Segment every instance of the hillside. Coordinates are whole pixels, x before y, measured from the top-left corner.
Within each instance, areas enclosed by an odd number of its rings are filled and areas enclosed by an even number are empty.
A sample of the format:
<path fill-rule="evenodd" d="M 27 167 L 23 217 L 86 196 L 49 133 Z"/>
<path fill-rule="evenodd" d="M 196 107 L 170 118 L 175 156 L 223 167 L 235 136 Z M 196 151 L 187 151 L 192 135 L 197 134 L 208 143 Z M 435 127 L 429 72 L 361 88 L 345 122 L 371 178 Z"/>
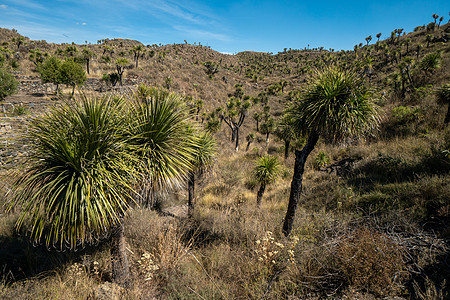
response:
<path fill-rule="evenodd" d="M 317 49 L 288 49 L 276 54 L 247 51 L 233 55 L 223 54 L 201 45 L 180 44 L 166 45 L 144 45 L 138 41 L 122 39 L 100 40 L 94 45 L 56 44 L 32 40 L 8 29 L 0 28 L 0 66 L 13 74 L 20 83 L 17 93 L 7 97 L 0 105 L 0 299 L 32 298 L 45 299 L 312 299 L 445 299 L 450 297 L 450 268 L 448 264 L 450 248 L 450 129 L 445 120 L 450 104 L 438 102 L 436 94 L 444 84 L 450 83 L 450 24 L 419 26 L 409 34 L 395 28 L 390 37 L 371 43 L 372 37 L 349 51 Z M 20 212 L 18 207 L 7 212 L 6 205 L 12 196 L 9 192 L 15 176 L 24 170 L 31 145 L 20 137 L 27 131 L 29 116 L 38 116 L 54 105 L 70 99 L 71 87 L 63 87 L 60 95 L 55 94 L 55 84 L 42 82 L 37 68 L 51 56 L 78 61 L 87 73 L 87 81 L 77 88 L 79 93 L 94 97 L 110 94 L 129 96 L 144 84 L 180 94 L 192 111 L 192 122 L 213 132 L 218 147 L 214 164 L 197 182 L 195 212 L 188 217 L 186 188 L 157 195 L 152 209 L 137 207 L 129 210 L 125 223 L 126 248 L 131 274 L 131 283 L 124 288 L 112 282 L 111 256 L 107 237 L 76 252 L 69 250 L 61 252 L 31 243 L 27 237 L 29 226 L 16 231 L 14 225 Z M 287 209 L 293 173 L 295 150 L 301 150 L 307 141 L 303 137 L 293 140 L 287 150 L 279 132 L 285 108 L 303 95 L 316 71 L 336 65 L 356 72 L 370 88 L 379 107 L 381 122 L 378 131 L 371 135 L 348 138 L 335 144 L 327 137 L 321 137 L 307 161 L 293 231 L 288 239 L 282 234 L 282 222 Z M 277 157 L 281 170 L 278 179 L 267 187 L 260 208 L 255 203 L 260 185 L 254 175 L 255 161 L 266 153 Z M 233 106 L 239 107 L 248 102 L 240 132 L 240 146 L 237 152 L 230 128 L 219 115 L 232 115 Z M 123 85 L 109 83 L 103 75 L 116 73 L 119 58 L 125 66 Z"/>

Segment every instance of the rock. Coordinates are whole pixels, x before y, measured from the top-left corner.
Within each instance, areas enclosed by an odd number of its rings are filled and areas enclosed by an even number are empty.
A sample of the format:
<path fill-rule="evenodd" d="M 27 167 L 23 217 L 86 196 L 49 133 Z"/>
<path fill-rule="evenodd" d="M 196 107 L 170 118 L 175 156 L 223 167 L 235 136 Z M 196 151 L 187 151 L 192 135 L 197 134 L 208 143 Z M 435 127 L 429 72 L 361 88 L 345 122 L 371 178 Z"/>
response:
<path fill-rule="evenodd" d="M 105 300 L 120 300 L 123 298 L 124 294 L 124 289 L 116 284 L 114 283 L 109 282 L 105 282 L 100 285 L 94 293 L 94 299 Z"/>

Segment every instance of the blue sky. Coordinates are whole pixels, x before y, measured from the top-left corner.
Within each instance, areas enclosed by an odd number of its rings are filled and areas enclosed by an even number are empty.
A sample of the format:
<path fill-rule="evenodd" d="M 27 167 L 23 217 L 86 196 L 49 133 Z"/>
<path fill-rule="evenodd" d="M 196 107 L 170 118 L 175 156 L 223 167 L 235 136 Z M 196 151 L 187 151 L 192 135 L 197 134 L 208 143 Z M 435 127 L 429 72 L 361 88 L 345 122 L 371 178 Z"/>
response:
<path fill-rule="evenodd" d="M 365 42 L 364 38 L 371 34 L 375 41 L 375 35 L 380 31 L 386 39 L 394 28 L 404 28 L 407 32 L 412 31 L 415 26 L 432 22 L 432 13 L 444 16 L 444 24 L 449 20 L 450 4 L 448 0 L 370 1 L 295 1 L 243 0 L 237 1 L 159 0 L 151 1 L 139 0 L 79 0 L 75 1 L 63 0 L 46 1 L 30 0 L 0 0 L 0 27 L 17 29 L 19 33 L 36 40 L 46 40 L 50 42 L 83 43 L 87 41 L 93 43 L 102 38 L 128 38 L 138 40 L 145 44 L 164 44 L 181 43 L 185 40 L 192 44 L 200 42 L 217 51 L 232 53 L 249 50 L 276 53 L 286 48 L 301 49 L 309 44 L 311 48 L 322 46 L 326 49 L 352 49 L 355 44 Z"/>

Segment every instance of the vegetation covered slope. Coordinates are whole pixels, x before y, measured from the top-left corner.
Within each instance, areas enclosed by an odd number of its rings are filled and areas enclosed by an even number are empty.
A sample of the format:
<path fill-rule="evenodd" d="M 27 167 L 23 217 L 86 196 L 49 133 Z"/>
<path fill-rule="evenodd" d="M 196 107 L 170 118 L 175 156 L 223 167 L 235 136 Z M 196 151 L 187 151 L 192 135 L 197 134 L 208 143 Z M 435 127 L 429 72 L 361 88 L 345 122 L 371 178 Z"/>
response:
<path fill-rule="evenodd" d="M 10 198 L 11 175 L 23 169 L 15 158 L 27 156 L 26 143 L 10 138 L 17 131 L 26 129 L 27 113 L 38 114 L 45 106 L 32 105 L 31 99 L 48 103 L 57 100 L 50 85 L 34 96 L 27 88 L 30 80 L 39 87 L 39 66 L 52 55 L 61 60 L 72 59 L 90 69 L 87 82 L 80 89 L 95 96 L 110 92 L 126 95 L 144 83 L 181 94 L 190 107 L 192 121 L 214 134 L 218 150 L 214 165 L 197 176 L 195 207 L 187 218 L 187 193 L 185 188 L 165 194 L 156 194 L 155 210 L 133 207 L 125 221 L 125 233 L 131 273 L 131 284 L 124 288 L 110 283 L 112 274 L 107 238 L 78 252 L 57 252 L 29 244 L 26 227 L 19 233 L 13 229 L 20 212 L 0 210 L 0 263 L 2 275 L 0 297 L 8 299 L 33 297 L 62 299 L 127 297 L 132 299 L 147 298 L 205 299 L 364 298 L 399 297 L 425 299 L 444 299 L 449 297 L 449 281 L 450 133 L 446 118 L 448 102 L 442 100 L 442 87 L 450 81 L 450 26 L 432 23 L 407 34 L 396 28 L 389 37 L 371 44 L 372 38 L 350 51 L 315 49 L 285 50 L 277 54 L 249 52 L 225 55 L 203 46 L 186 44 L 146 46 L 131 40 L 99 40 L 96 45 L 62 45 L 30 40 L 8 30 L 1 30 L 0 63 L 21 82 L 18 95 L 5 97 L 2 121 L 1 202 L 6 203 Z M 286 239 L 282 232 L 282 221 L 287 209 L 294 164 L 293 151 L 302 149 L 306 137 L 284 131 L 285 107 L 303 97 L 315 72 L 332 65 L 355 71 L 372 91 L 380 110 L 381 122 L 378 132 L 360 137 L 350 136 L 336 144 L 327 136 L 321 136 L 306 162 L 302 190 L 291 234 Z M 257 164 L 267 153 L 279 159 L 279 175 L 267 186 L 258 208 L 257 193 L 261 183 L 254 171 Z M 117 64 L 124 67 L 123 86 L 108 79 L 118 71 Z M 70 97 L 70 87 L 59 97 Z M 20 112 L 17 108 L 21 101 L 25 107 Z"/>

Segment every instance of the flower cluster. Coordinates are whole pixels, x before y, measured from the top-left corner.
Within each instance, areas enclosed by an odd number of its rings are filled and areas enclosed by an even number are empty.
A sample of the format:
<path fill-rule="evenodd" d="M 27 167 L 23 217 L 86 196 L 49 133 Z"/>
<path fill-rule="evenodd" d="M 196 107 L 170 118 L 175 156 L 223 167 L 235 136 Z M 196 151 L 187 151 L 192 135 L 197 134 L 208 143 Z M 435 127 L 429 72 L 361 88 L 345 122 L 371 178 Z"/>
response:
<path fill-rule="evenodd" d="M 298 242 L 299 242 L 299 238 L 296 236 L 291 237 L 288 241 L 284 243 L 279 241 L 276 241 L 274 237 L 272 232 L 267 231 L 262 239 L 256 241 L 256 247 L 255 252 L 258 258 L 258 261 L 264 264 L 274 266 L 283 263 L 287 261 L 291 263 L 295 263 L 295 256 L 294 249 Z"/>
<path fill-rule="evenodd" d="M 85 269 L 84 265 L 83 265 L 79 263 L 74 263 L 67 269 L 67 273 L 75 278 L 85 273 Z"/>
<path fill-rule="evenodd" d="M 152 279 L 155 271 L 159 270 L 159 269 L 158 265 L 154 262 L 154 258 L 153 255 L 147 252 L 144 252 L 139 260 L 137 261 L 139 273 L 144 277 L 146 281 Z"/>

